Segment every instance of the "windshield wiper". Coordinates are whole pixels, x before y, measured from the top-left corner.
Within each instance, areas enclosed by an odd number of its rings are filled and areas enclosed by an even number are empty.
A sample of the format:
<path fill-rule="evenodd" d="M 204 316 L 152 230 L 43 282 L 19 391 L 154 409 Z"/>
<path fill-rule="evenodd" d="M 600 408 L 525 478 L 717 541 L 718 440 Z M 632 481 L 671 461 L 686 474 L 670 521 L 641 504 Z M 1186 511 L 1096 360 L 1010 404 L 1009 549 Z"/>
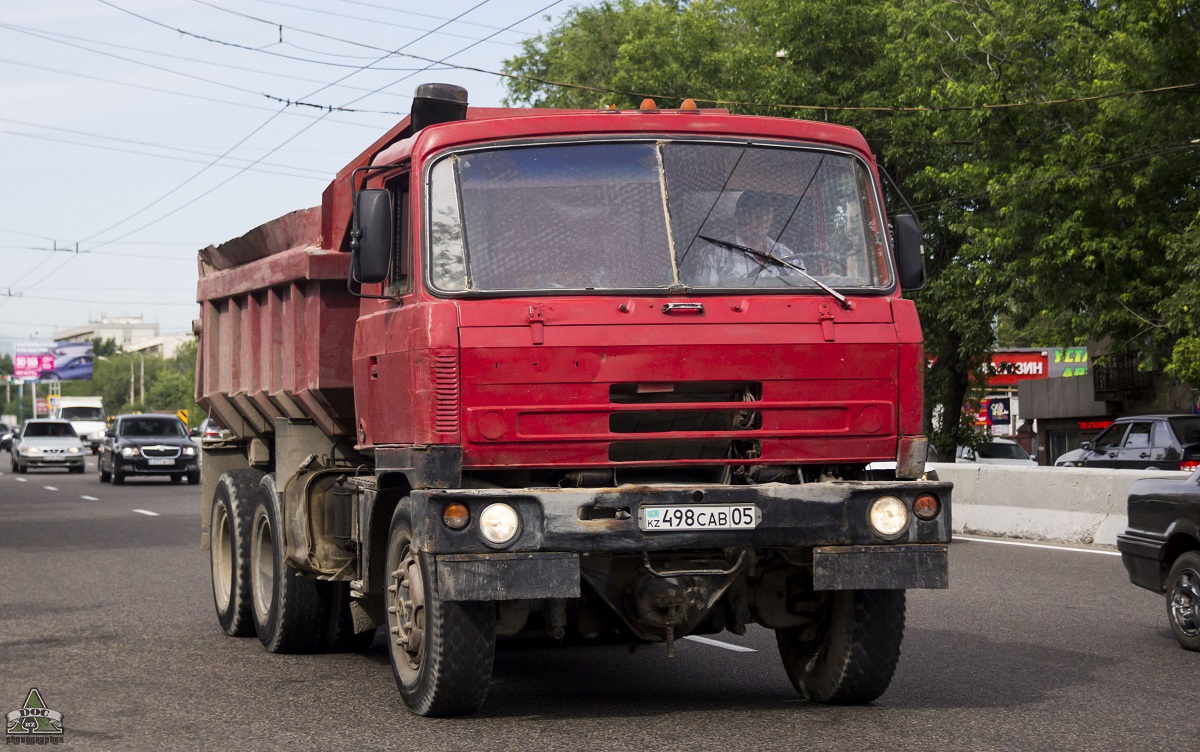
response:
<path fill-rule="evenodd" d="M 816 278 L 810 275 L 802 268 L 786 260 L 767 252 L 755 249 L 735 242 L 715 238 L 701 234 L 696 237 L 729 250 L 740 251 L 754 258 L 762 259 L 774 264 L 788 268 L 798 273 L 819 287 L 837 300 L 843 309 L 852 310 L 852 304 L 846 297 Z"/>

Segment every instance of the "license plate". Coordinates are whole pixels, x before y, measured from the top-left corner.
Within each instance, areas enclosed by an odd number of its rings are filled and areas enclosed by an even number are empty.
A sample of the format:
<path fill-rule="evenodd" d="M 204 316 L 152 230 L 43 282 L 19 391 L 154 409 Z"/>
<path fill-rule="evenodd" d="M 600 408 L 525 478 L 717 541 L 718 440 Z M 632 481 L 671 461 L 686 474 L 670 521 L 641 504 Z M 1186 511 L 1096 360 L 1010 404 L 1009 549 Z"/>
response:
<path fill-rule="evenodd" d="M 168 466 L 174 464 L 174 459 L 148 459 L 147 461 L 149 465 L 154 466 Z"/>
<path fill-rule="evenodd" d="M 761 519 L 761 511 L 753 504 L 741 504 L 737 505 L 696 505 L 644 506 L 639 509 L 639 526 L 644 531 L 718 530 L 751 529 L 755 528 Z"/>

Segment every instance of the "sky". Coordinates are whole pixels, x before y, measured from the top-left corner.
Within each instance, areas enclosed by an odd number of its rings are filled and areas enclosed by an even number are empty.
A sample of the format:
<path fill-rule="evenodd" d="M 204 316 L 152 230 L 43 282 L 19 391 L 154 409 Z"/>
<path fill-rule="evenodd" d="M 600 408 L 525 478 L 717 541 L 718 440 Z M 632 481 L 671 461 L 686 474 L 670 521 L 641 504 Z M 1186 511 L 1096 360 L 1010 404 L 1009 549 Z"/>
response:
<path fill-rule="evenodd" d="M 137 316 L 159 324 L 163 334 L 188 334 L 196 314 L 197 250 L 232 239 L 288 211 L 314 206 L 334 174 L 405 115 L 418 83 L 447 82 L 467 88 L 471 106 L 499 106 L 506 92 L 501 76 L 453 68 L 447 63 L 498 72 L 504 60 L 520 53 L 520 41 L 553 27 L 577 0 L 236 0 L 0 0 L 0 353 L 12 353 L 14 341 L 50 340 L 54 332 L 104 317 Z"/>

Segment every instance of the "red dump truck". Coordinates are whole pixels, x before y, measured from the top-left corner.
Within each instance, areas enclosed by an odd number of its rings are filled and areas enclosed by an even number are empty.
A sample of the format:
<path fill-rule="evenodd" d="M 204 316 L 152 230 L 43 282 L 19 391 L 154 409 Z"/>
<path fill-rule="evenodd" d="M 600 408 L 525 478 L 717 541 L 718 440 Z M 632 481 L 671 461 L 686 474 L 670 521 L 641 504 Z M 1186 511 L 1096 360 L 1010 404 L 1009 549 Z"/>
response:
<path fill-rule="evenodd" d="M 775 632 L 785 671 L 804 698 L 825 703 L 869 702 L 886 691 L 900 656 L 907 588 L 946 588 L 951 486 L 924 476 L 922 333 L 913 303 L 900 295 L 924 283 L 920 227 L 909 213 L 886 217 L 879 169 L 862 135 L 846 127 L 696 108 L 576 111 L 470 108 L 458 86 L 424 84 L 408 116 L 337 174 L 316 208 L 293 212 L 200 254 L 197 401 L 233 435 L 203 444 L 202 544 L 211 554 L 214 601 L 220 626 L 230 635 L 257 635 L 268 650 L 280 653 L 363 647 L 382 626 L 400 695 L 413 713 L 434 716 L 471 713 L 487 696 L 497 638 L 535 631 L 559 642 L 659 643 L 758 624 Z"/>

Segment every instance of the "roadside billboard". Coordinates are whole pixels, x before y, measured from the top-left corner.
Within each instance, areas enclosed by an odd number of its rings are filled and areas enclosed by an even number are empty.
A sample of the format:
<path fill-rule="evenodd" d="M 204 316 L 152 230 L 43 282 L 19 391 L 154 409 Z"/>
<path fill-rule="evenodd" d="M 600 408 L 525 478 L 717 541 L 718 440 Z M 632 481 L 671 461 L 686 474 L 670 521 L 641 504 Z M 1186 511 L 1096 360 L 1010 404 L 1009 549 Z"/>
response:
<path fill-rule="evenodd" d="M 14 378 L 19 379 L 37 381 L 91 380 L 93 376 L 94 351 L 92 342 L 60 342 L 56 343 L 36 342 L 17 342 L 14 348 Z"/>

